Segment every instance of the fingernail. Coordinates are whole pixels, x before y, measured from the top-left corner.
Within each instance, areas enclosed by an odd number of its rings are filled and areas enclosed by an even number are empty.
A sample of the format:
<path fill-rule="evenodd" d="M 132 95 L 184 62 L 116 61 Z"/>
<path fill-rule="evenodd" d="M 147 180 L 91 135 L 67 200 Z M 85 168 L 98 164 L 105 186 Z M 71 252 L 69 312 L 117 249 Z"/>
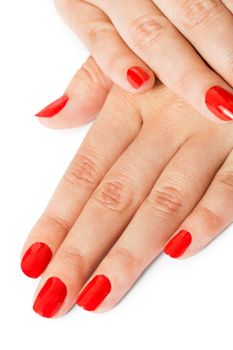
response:
<path fill-rule="evenodd" d="M 232 121 L 233 119 L 233 94 L 218 86 L 214 86 L 207 91 L 205 99 L 206 104 L 209 110 L 215 114 L 216 116 L 222 120 L 227 121 Z"/>
<path fill-rule="evenodd" d="M 61 97 L 47 106 L 35 115 L 38 117 L 43 117 L 48 118 L 52 117 L 62 110 L 65 106 L 67 103 L 69 99 L 66 95 L 65 95 Z"/>
<path fill-rule="evenodd" d="M 36 278 L 40 276 L 46 268 L 52 257 L 52 252 L 50 248 L 49 248 L 47 244 L 41 242 L 37 242 L 33 244 L 32 244 L 30 248 L 27 250 L 22 259 L 21 264 L 21 268 L 24 274 L 29 277 L 32 278 Z"/>
<path fill-rule="evenodd" d="M 138 89 L 148 80 L 149 80 L 150 75 L 141 68 L 136 66 L 129 68 L 127 72 L 127 79 L 129 83 L 134 87 L 132 88 Z"/>
<path fill-rule="evenodd" d="M 94 311 L 102 302 L 110 292 L 111 290 L 111 283 L 109 279 L 105 276 L 103 275 L 97 275 L 91 280 L 83 290 L 78 297 L 77 302 L 78 305 L 88 311 Z"/>
<path fill-rule="evenodd" d="M 33 306 L 33 310 L 41 316 L 43 317 L 50 318 L 54 316 L 60 308 L 62 305 L 64 301 L 67 294 L 67 289 L 65 285 L 59 278 L 55 277 L 50 277 L 47 281 L 37 296 L 37 297 Z"/>
<path fill-rule="evenodd" d="M 173 258 L 179 258 L 186 250 L 191 243 L 192 242 L 192 238 L 191 234 L 187 231 L 186 230 L 182 230 L 170 240 L 167 244 L 164 249 L 164 253 L 168 255 Z"/>

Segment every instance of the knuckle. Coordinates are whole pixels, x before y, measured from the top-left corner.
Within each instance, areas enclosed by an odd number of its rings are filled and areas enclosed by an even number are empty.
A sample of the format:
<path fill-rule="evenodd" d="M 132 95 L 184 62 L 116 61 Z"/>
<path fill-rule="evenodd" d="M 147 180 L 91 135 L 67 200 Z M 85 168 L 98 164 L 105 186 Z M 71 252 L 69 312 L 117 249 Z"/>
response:
<path fill-rule="evenodd" d="M 220 185 L 224 187 L 225 190 L 230 191 L 230 193 L 233 192 L 233 168 L 231 169 L 225 169 L 216 174 L 216 179 Z"/>
<path fill-rule="evenodd" d="M 179 88 L 183 96 L 191 95 L 191 94 L 193 90 L 193 83 L 195 78 L 206 74 L 206 73 L 205 69 L 201 68 L 193 67 L 193 70 L 188 69 L 189 67 L 188 67 L 183 70 L 177 71 L 177 73 L 171 81 L 173 84 L 179 86 Z"/>
<path fill-rule="evenodd" d="M 44 219 L 45 223 L 50 227 L 54 227 L 52 228 L 57 230 L 55 231 L 62 232 L 67 232 L 69 231 L 71 226 L 70 225 L 66 220 L 59 216 L 53 215 L 47 215 Z"/>
<path fill-rule="evenodd" d="M 91 55 L 78 71 L 76 75 L 74 77 L 72 83 L 73 90 L 81 88 L 80 87 L 80 82 L 84 83 L 82 86 L 83 89 L 85 89 L 88 94 L 93 89 L 93 85 L 97 85 L 99 90 L 101 88 L 107 91 L 109 91 L 111 84 L 110 80 L 108 80 Z M 79 93 L 79 91 L 76 92 Z"/>
<path fill-rule="evenodd" d="M 158 188 L 151 192 L 147 199 L 149 203 L 152 214 L 161 219 L 167 219 L 171 217 L 173 217 L 179 213 L 183 207 L 183 195 L 182 195 L 180 190 L 177 188 L 173 186 L 165 186 L 160 189 Z"/>
<path fill-rule="evenodd" d="M 104 209 L 110 209 L 116 211 L 124 211 L 129 208 L 132 204 L 133 200 L 132 192 L 130 186 L 128 182 L 123 175 L 114 180 L 103 182 L 97 190 L 93 197 L 100 207 Z"/>
<path fill-rule="evenodd" d="M 95 24 L 91 26 L 87 29 L 87 36 L 90 43 L 91 51 L 93 51 L 95 47 L 96 43 L 97 45 L 100 43 L 105 42 L 106 38 L 111 37 L 111 36 L 114 32 L 114 28 L 110 22 L 106 22 L 100 21 L 99 22 L 95 22 Z"/>
<path fill-rule="evenodd" d="M 201 205 L 200 205 L 198 209 L 198 213 L 199 217 L 203 220 L 204 224 L 203 227 L 207 226 L 207 228 L 204 233 L 208 235 L 208 232 L 210 232 L 210 235 L 213 235 L 213 231 L 215 234 L 216 230 L 219 230 L 224 224 L 224 219 L 218 214 L 211 209 L 205 206 Z"/>
<path fill-rule="evenodd" d="M 163 16 L 158 15 L 158 16 L 146 14 L 136 18 L 132 23 L 131 25 L 132 31 L 132 36 L 133 44 L 137 46 L 139 46 L 143 48 L 148 48 L 152 45 L 159 41 L 163 37 L 165 30 L 167 21 L 166 20 Z"/>
<path fill-rule="evenodd" d="M 96 163 L 93 159 L 94 157 L 87 155 L 78 155 L 72 162 L 68 168 L 64 176 L 64 180 L 76 188 L 92 188 L 98 183 L 99 173 L 97 165 L 96 167 Z"/>
<path fill-rule="evenodd" d="M 183 0 L 178 3 L 179 9 L 177 14 L 178 18 L 181 22 L 184 27 L 189 29 L 192 28 L 192 29 L 199 28 L 207 24 L 209 20 L 215 16 L 215 15 L 219 14 L 218 1 L 214 0 Z"/>
<path fill-rule="evenodd" d="M 127 248 L 122 246 L 118 246 L 113 249 L 111 253 L 111 258 L 110 256 L 111 261 L 109 265 L 113 266 L 114 269 L 114 264 L 117 264 L 116 269 L 117 270 L 119 270 L 119 264 L 121 270 L 126 270 L 133 273 L 136 270 L 138 270 L 138 267 L 143 265 L 143 263 L 142 258 L 133 253 Z"/>
<path fill-rule="evenodd" d="M 71 267 L 75 268 L 75 270 L 78 270 L 84 274 L 87 270 L 87 260 L 88 260 L 80 251 L 77 247 L 70 245 L 58 251 L 57 256 L 58 254 L 58 259 L 67 265 L 68 265 Z"/>

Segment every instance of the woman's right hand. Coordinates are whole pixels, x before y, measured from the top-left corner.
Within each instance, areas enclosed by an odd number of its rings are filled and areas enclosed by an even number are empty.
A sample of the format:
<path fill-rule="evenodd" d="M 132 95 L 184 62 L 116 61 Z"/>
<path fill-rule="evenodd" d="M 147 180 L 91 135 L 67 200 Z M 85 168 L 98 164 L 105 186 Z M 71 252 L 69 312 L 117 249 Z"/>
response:
<path fill-rule="evenodd" d="M 105 74 L 115 83 L 127 91 L 134 93 L 147 91 L 153 87 L 155 79 L 154 74 L 170 89 L 205 116 L 213 121 L 220 123 L 233 120 L 233 43 L 232 39 L 233 27 L 233 0 L 134 0 L 54 0 L 61 15 L 86 46 Z"/>
<path fill-rule="evenodd" d="M 104 311 L 110 309 L 123 297 L 147 266 L 155 259 L 165 246 L 165 252 L 173 258 L 192 256 L 204 247 L 233 221 L 233 125 L 216 125 L 204 119 L 188 105 L 176 97 L 165 87 L 158 83 L 154 89 L 143 95 L 133 96 L 114 86 L 108 96 L 102 109 L 79 150 L 64 175 L 46 209 L 32 230 L 23 249 L 22 268 L 25 274 L 33 278 L 43 275 L 35 296 L 34 311 L 45 317 L 61 316 L 76 302 L 88 311 Z M 40 118 L 48 123 L 66 119 L 75 120 L 77 108 L 76 102 L 80 95 L 80 90 L 74 80 L 67 90 L 69 97 L 60 113 L 48 119 Z M 95 75 L 95 70 L 84 73 L 92 80 Z M 46 111 L 51 114 L 59 109 L 55 106 Z"/>

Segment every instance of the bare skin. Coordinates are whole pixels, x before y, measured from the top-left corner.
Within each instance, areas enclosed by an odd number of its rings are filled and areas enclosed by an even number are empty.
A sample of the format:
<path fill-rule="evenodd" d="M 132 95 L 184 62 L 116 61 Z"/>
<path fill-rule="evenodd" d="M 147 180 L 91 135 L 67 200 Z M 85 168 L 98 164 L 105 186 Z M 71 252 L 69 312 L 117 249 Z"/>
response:
<path fill-rule="evenodd" d="M 132 0 L 54 0 L 55 4 L 60 14 L 89 50 L 91 54 L 106 75 L 115 83 L 127 91 L 134 93 L 141 93 L 153 88 L 156 77 L 174 92 L 207 118 L 218 123 L 222 121 L 215 109 L 211 108 L 207 94 L 213 87 L 218 86 L 230 92 L 228 110 L 229 121 L 233 120 L 233 44 L 232 40 L 233 24 L 233 0 L 227 0 Z M 135 72 L 135 66 L 140 68 L 139 77 Z M 214 103 L 222 101 L 221 96 Z M 141 69 L 147 75 L 141 74 Z M 214 100 L 217 94 L 214 92 Z"/>
<path fill-rule="evenodd" d="M 66 171 L 47 207 L 31 231 L 23 249 L 22 256 L 34 242 L 45 242 L 52 249 L 53 257 L 44 272 L 35 295 L 35 299 L 50 276 L 58 277 L 67 287 L 67 294 L 54 317 L 64 315 L 74 304 L 82 288 L 97 275 L 106 275 L 111 283 L 111 291 L 94 311 L 99 312 L 109 310 L 120 301 L 144 270 L 162 251 L 167 242 L 179 232 L 184 229 L 191 233 L 193 240 L 181 257 L 190 257 L 205 247 L 231 223 L 233 218 L 233 126 L 228 124 L 215 124 L 205 119 L 201 115 L 159 83 L 150 91 L 141 95 L 132 95 L 115 86 L 111 87 L 111 83 L 96 66 L 93 60 L 89 60 L 84 69 L 80 70 L 66 90 L 73 108 L 68 105 L 52 119 L 39 118 L 48 127 L 64 127 L 80 125 L 93 117 L 101 109 L 94 123 L 73 160 Z M 83 98 L 79 106 L 76 100 L 80 100 L 80 90 L 88 87 L 91 81 L 95 91 L 101 91 L 98 97 Z M 100 108 L 105 99 L 104 107 Z"/>

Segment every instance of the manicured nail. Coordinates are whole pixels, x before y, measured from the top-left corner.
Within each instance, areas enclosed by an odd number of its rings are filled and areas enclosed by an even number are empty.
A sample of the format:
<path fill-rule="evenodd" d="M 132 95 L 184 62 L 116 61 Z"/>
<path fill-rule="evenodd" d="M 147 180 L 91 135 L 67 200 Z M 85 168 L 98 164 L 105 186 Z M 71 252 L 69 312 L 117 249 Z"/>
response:
<path fill-rule="evenodd" d="M 65 95 L 61 97 L 47 106 L 35 115 L 38 117 L 42 117 L 49 118 L 54 116 L 64 108 L 67 103 L 69 99 L 66 95 Z"/>
<path fill-rule="evenodd" d="M 205 99 L 206 104 L 210 111 L 214 113 L 216 116 L 222 120 L 227 121 L 232 121 L 233 119 L 233 94 L 218 86 L 214 86 L 207 91 Z"/>
<path fill-rule="evenodd" d="M 62 305 L 64 301 L 67 294 L 67 289 L 65 285 L 59 278 L 55 277 L 50 277 L 40 291 L 37 297 L 33 306 L 33 310 L 41 316 L 43 317 L 50 318 L 54 316 L 60 308 Z"/>
<path fill-rule="evenodd" d="M 21 264 L 21 268 L 24 274 L 31 278 L 36 278 L 40 276 L 44 271 L 50 261 L 52 257 L 52 252 L 50 248 L 49 248 L 47 244 L 41 242 L 37 242 L 33 244 L 32 244 L 30 248 L 27 250 L 22 259 Z"/>
<path fill-rule="evenodd" d="M 127 74 L 127 79 L 129 83 L 134 87 L 132 88 L 138 89 L 149 79 L 150 75 L 141 68 L 136 66 L 135 66 L 128 69 Z"/>
<path fill-rule="evenodd" d="M 111 290 L 111 283 L 109 279 L 105 276 L 103 275 L 97 275 L 91 280 L 83 290 L 78 297 L 77 302 L 78 305 L 88 311 L 94 311 L 102 302 L 110 292 Z"/>
<path fill-rule="evenodd" d="M 164 249 L 164 253 L 168 255 L 173 258 L 179 258 L 186 250 L 191 243 L 192 242 L 192 238 L 191 234 L 187 231 L 186 230 L 182 230 L 170 240 L 167 244 Z"/>

